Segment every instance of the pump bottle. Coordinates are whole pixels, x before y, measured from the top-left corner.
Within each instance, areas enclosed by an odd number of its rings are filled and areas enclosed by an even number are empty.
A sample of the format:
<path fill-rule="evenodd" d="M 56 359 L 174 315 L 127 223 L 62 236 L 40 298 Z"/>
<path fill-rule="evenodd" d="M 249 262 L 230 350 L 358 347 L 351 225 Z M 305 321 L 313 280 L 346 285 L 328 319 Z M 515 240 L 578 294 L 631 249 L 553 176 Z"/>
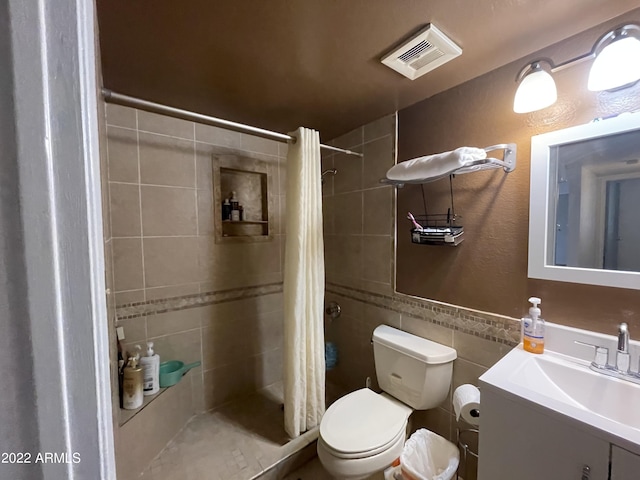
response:
<path fill-rule="evenodd" d="M 159 370 L 160 360 L 159 355 L 154 353 L 153 346 L 153 342 L 147 342 L 147 352 L 146 356 L 140 358 L 140 364 L 144 372 L 144 386 L 143 390 L 144 396 L 148 396 L 156 394 L 159 390 Z"/>
<path fill-rule="evenodd" d="M 134 355 L 129 357 L 127 365 L 124 369 L 123 378 L 123 409 L 133 410 L 141 407 L 143 403 L 143 370 L 139 365 L 139 352 Z"/>
<path fill-rule="evenodd" d="M 541 311 L 538 305 L 541 304 L 541 299 L 536 297 L 532 297 L 528 300 L 533 306 L 529 310 L 529 314 L 522 319 L 523 343 L 523 349 L 531 353 L 540 354 L 544 352 L 545 321 L 540 317 Z"/>

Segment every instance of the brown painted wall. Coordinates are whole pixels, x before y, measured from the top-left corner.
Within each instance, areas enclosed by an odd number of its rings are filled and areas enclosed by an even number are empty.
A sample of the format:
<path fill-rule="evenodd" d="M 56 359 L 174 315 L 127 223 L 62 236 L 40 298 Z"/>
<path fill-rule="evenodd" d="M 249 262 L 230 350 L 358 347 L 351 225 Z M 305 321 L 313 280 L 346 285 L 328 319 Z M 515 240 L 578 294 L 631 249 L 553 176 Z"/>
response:
<path fill-rule="evenodd" d="M 461 175 L 454 179 L 455 208 L 465 228 L 465 242 L 457 248 L 415 245 L 410 242 L 410 223 L 404 219 L 407 211 L 423 213 L 421 186 L 408 186 L 398 191 L 397 288 L 400 292 L 518 318 L 526 311 L 528 296 L 542 296 L 543 317 L 549 321 L 613 334 L 615 324 L 626 320 L 640 336 L 640 291 L 527 279 L 530 136 L 588 122 L 594 118 L 640 109 L 640 85 L 616 92 L 588 92 L 586 85 L 591 61 L 554 74 L 558 90 L 559 101 L 549 108 L 529 114 L 515 114 L 512 109 L 516 75 L 527 62 L 542 57 L 549 57 L 557 64 L 589 51 L 597 39 L 609 29 L 623 23 L 640 21 L 640 8 L 630 13 L 400 111 L 399 118 L 398 162 L 419 156 L 451 150 L 465 145 L 482 147 L 499 143 L 516 142 L 518 147 L 516 171 L 508 175 L 499 170 Z M 446 212 L 449 202 L 449 182 L 443 180 L 423 185 L 430 213 Z"/>

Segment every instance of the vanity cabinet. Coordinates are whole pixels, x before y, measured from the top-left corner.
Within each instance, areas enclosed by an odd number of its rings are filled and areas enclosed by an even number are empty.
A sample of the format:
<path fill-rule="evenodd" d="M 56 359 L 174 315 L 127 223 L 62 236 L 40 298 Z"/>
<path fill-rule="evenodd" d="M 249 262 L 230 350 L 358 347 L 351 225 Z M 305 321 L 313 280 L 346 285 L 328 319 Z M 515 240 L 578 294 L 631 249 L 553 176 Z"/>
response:
<path fill-rule="evenodd" d="M 529 406 L 520 401 L 516 401 L 489 388 L 483 388 L 482 393 L 482 406 L 479 448 L 478 480 L 485 480 L 583 480 L 583 467 L 588 466 L 590 470 L 589 479 L 596 480 L 608 479 L 610 445 L 607 441 L 592 435 L 585 429 L 548 413 L 534 405 Z M 630 480 L 639 476 L 622 476 L 611 478 Z M 635 466 L 636 475 L 640 467 Z"/>
<path fill-rule="evenodd" d="M 611 452 L 611 475 L 610 480 L 627 480 L 640 478 L 640 456 L 613 445 Z"/>
<path fill-rule="evenodd" d="M 586 353 L 576 342 L 602 345 L 615 353 L 618 343 L 618 338 L 554 324 L 546 323 L 547 347 L 542 355 L 533 355 L 525 351 L 521 345 L 514 348 L 479 378 L 479 385 L 482 392 L 479 443 L 479 480 L 486 480 L 636 480 L 640 479 L 640 416 L 635 407 L 640 404 L 640 384 L 612 377 L 590 369 L 592 352 Z M 629 341 L 629 348 L 635 361 L 640 355 L 640 341 Z"/>
<path fill-rule="evenodd" d="M 489 388 L 484 388 L 482 392 L 482 422 L 480 430 L 478 480 L 563 480 L 634 480 L 640 478 L 640 456 L 628 451 L 592 434 L 583 426 L 548 410 L 520 400 L 516 401 Z M 589 466 L 589 476 L 583 477 L 583 468 Z"/>

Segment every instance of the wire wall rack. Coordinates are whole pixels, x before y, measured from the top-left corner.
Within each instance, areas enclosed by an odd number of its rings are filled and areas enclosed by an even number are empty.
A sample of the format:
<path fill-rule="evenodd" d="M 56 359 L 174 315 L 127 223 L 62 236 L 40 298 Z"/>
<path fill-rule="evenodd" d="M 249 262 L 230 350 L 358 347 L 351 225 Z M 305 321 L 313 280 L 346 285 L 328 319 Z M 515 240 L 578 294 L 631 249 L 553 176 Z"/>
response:
<path fill-rule="evenodd" d="M 417 215 L 413 216 L 415 221 L 414 226 L 411 230 L 411 239 L 412 243 L 420 244 L 458 246 L 464 239 L 464 230 L 462 225 L 456 225 L 456 216 L 449 211 L 445 214 L 435 214 Z"/>

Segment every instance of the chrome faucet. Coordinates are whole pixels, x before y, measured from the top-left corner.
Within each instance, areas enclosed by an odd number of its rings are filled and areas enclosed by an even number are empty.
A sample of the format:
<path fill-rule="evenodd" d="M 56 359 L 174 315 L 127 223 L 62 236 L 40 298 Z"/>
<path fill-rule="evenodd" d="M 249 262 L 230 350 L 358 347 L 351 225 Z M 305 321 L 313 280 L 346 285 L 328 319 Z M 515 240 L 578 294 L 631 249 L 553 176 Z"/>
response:
<path fill-rule="evenodd" d="M 595 357 L 590 366 L 591 370 L 610 376 L 640 384 L 640 364 L 638 373 L 630 370 L 629 335 L 628 325 L 622 322 L 618 327 L 618 341 L 616 355 L 615 365 L 609 364 L 609 350 L 605 347 L 579 341 L 575 341 L 575 343 L 595 348 Z"/>
<path fill-rule="evenodd" d="M 618 327 L 618 345 L 616 355 L 616 370 L 623 374 L 628 374 L 630 369 L 629 340 L 628 324 L 622 322 Z"/>

